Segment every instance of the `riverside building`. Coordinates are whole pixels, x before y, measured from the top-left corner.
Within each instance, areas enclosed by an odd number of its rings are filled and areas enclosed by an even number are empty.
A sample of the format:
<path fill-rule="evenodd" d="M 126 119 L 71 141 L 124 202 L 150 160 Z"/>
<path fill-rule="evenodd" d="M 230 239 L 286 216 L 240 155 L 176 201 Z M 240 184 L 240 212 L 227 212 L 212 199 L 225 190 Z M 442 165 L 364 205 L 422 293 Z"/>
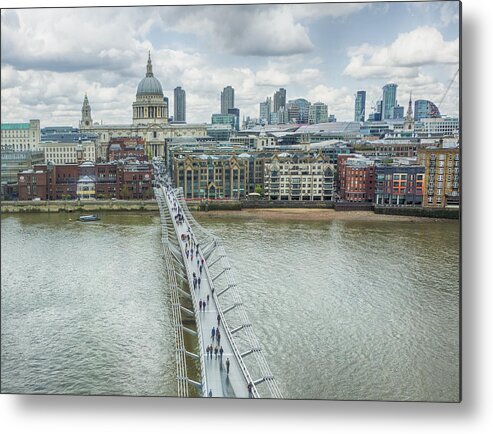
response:
<path fill-rule="evenodd" d="M 425 167 L 414 164 L 407 164 L 410 160 L 404 160 L 389 164 L 376 164 L 375 199 L 375 205 L 403 205 L 422 206 L 423 200 Z"/>
<path fill-rule="evenodd" d="M 265 164 L 264 189 L 265 196 L 271 200 L 292 201 L 299 201 L 303 200 L 312 201 L 332 201 L 334 188 L 334 166 L 323 157 L 313 158 L 305 156 L 291 155 L 286 153 L 282 153 L 272 157 L 271 161 Z"/>
<path fill-rule="evenodd" d="M 172 173 L 174 186 L 178 188 L 183 188 L 185 198 L 193 199 L 240 199 L 245 197 L 248 192 L 249 166 L 249 154 L 241 155 L 220 154 L 208 155 L 204 154 L 196 155 L 184 155 L 180 153 L 176 153 L 173 157 L 172 163 L 173 167 Z"/>
<path fill-rule="evenodd" d="M 425 167 L 425 175 L 424 180 L 425 186 L 423 207 L 437 207 L 441 208 L 448 207 L 455 207 L 460 205 L 460 156 L 459 147 L 449 148 L 429 147 L 418 151 L 418 162 Z"/>
<path fill-rule="evenodd" d="M 375 190 L 375 161 L 356 154 L 351 154 L 347 155 L 339 155 L 337 167 L 338 179 L 338 191 L 339 199 L 343 201 L 354 202 L 373 202 Z"/>
<path fill-rule="evenodd" d="M 85 162 L 79 165 L 75 164 L 57 165 L 48 164 L 35 166 L 31 169 L 18 173 L 19 200 L 30 200 L 34 199 L 49 200 L 80 199 L 80 200 L 117 198 L 118 199 L 149 199 L 153 197 L 152 183 L 153 175 L 152 163 L 134 162 L 119 162 L 96 164 L 89 162 Z"/>

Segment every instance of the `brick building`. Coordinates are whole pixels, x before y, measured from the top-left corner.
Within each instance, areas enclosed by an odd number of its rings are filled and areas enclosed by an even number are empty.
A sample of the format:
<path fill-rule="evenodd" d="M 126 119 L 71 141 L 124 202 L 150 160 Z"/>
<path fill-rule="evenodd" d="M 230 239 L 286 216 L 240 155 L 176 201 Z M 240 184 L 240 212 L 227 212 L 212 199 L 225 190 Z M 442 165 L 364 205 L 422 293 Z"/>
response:
<path fill-rule="evenodd" d="M 338 155 L 337 173 L 338 185 L 338 195 L 340 200 L 351 202 L 372 202 L 374 198 L 375 188 L 375 161 L 369 159 L 355 154 Z"/>
<path fill-rule="evenodd" d="M 140 137 L 118 137 L 110 139 L 107 149 L 107 161 L 112 162 L 110 161 L 120 160 L 128 158 L 132 158 L 141 161 L 147 161 L 147 155 L 145 154 L 144 143 L 144 139 Z"/>
<path fill-rule="evenodd" d="M 19 200 L 31 200 L 37 198 L 45 200 L 112 198 L 123 199 L 147 199 L 153 197 L 152 181 L 153 177 L 153 169 L 151 164 L 138 162 L 93 164 L 88 161 L 80 165 L 73 164 L 67 165 L 36 165 L 32 169 L 18 173 Z"/>

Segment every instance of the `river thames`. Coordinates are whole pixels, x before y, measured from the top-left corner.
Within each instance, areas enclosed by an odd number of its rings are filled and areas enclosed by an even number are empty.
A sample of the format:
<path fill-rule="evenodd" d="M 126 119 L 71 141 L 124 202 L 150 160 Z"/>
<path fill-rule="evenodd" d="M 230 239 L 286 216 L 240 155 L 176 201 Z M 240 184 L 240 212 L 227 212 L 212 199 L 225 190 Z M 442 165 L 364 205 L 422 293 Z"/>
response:
<path fill-rule="evenodd" d="M 459 222 L 455 221 L 296 221 L 197 216 L 199 221 L 222 239 L 252 323 L 285 398 L 355 400 L 458 401 L 459 395 Z M 151 214 L 102 214 L 101 221 L 90 223 L 69 222 L 70 214 L 2 215 L 1 248 L 1 319 L 2 341 L 1 388 L 4 393 L 107 394 L 176 396 L 176 373 L 170 303 L 163 266 L 159 215 Z"/>

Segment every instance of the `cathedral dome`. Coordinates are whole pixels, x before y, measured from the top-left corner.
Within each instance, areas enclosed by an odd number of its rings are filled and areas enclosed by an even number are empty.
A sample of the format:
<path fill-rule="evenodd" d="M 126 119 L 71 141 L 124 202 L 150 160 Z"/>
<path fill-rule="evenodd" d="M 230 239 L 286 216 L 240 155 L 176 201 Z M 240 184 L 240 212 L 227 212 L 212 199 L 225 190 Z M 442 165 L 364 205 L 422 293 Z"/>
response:
<path fill-rule="evenodd" d="M 137 96 L 150 95 L 158 95 L 163 96 L 162 86 L 157 78 L 153 77 L 144 77 L 140 82 L 137 89 Z"/>
<path fill-rule="evenodd" d="M 151 58 L 150 57 L 150 52 L 147 64 L 147 71 L 146 75 L 140 82 L 137 89 L 136 97 L 143 96 L 152 95 L 164 96 L 161 84 L 159 80 L 153 76 Z"/>

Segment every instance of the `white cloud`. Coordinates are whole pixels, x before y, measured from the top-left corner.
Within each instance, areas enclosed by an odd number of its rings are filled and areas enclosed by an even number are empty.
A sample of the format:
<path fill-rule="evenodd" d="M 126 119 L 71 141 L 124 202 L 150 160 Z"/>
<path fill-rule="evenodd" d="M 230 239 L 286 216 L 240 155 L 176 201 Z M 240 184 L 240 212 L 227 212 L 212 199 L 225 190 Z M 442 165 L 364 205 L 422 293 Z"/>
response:
<path fill-rule="evenodd" d="M 322 102 L 328 105 L 328 110 L 329 114 L 336 114 L 339 121 L 340 120 L 351 120 L 353 117 L 354 101 L 354 97 L 346 87 L 336 88 L 324 85 L 317 85 L 309 90 L 307 96 L 310 101 L 315 102 Z"/>
<path fill-rule="evenodd" d="M 373 46 L 366 44 L 350 49 L 348 53 L 350 60 L 343 74 L 359 79 L 394 77 L 411 78 L 419 75 L 419 67 L 437 64 L 459 64 L 459 43 L 458 39 L 451 41 L 444 41 L 442 34 L 434 27 L 420 27 L 410 32 L 399 34 L 395 41 L 387 46 Z"/>
<path fill-rule="evenodd" d="M 347 86 L 337 90 L 330 86 L 324 53 L 313 51 L 309 24 L 324 17 L 331 17 L 339 21 L 369 5 L 362 4 L 273 5 L 139 8 L 49 9 L 3 10 L 1 17 L 2 120 L 7 121 L 22 121 L 40 117 L 43 125 L 58 124 L 77 125 L 84 93 L 88 93 L 94 120 L 118 123 L 131 122 L 131 108 L 137 86 L 145 73 L 147 51 L 151 50 L 155 76 L 161 81 L 165 95 L 170 98 L 170 114 L 173 113 L 173 88 L 180 85 L 187 91 L 187 118 L 189 122 L 206 122 L 220 107 L 220 92 L 225 85 L 235 87 L 236 103 L 243 115 L 258 116 L 258 104 L 279 87 L 287 87 L 288 99 L 299 96 L 328 103 L 329 111 L 341 119 L 351 119 L 354 102 L 352 89 Z M 423 66 L 438 61 L 444 77 L 451 76 L 447 68 L 455 68 L 455 41 L 444 41 L 442 35 L 434 28 L 423 28 L 399 36 L 387 48 L 364 45 L 351 49 L 346 74 L 354 78 L 399 80 L 399 92 L 404 92 L 408 83 L 414 92 L 439 98 L 446 85 L 438 82 Z M 452 104 L 457 93 L 453 87 L 443 105 Z M 381 91 L 381 85 L 375 85 L 375 96 Z M 448 16 L 444 10 L 442 19 L 446 21 Z"/>
<path fill-rule="evenodd" d="M 303 5 L 297 4 L 253 5 L 228 5 L 179 8 L 179 7 L 160 9 L 160 15 L 163 23 L 177 32 L 196 34 L 203 38 L 210 38 L 210 44 L 227 52 L 239 55 L 274 56 L 290 55 L 309 52 L 314 48 L 309 36 L 307 26 L 303 23 L 317 20 L 326 17 L 343 17 L 363 9 L 367 5 L 361 4 L 319 4 Z"/>
<path fill-rule="evenodd" d="M 398 103 L 406 107 L 410 91 L 415 99 L 429 99 L 438 104 L 444 95 L 449 81 L 453 76 L 458 67 L 459 61 L 459 52 L 458 39 L 450 41 L 445 41 L 441 33 L 434 27 L 420 27 L 410 32 L 399 34 L 395 40 L 387 46 L 374 46 L 367 44 L 351 48 L 348 52 L 350 60 L 344 71 L 344 75 L 365 81 L 368 94 L 368 100 L 374 103 L 382 98 L 381 85 L 387 82 L 398 82 Z M 458 115 L 459 108 L 458 101 L 458 90 L 452 86 L 440 108 L 443 114 Z M 368 85 L 377 79 L 381 81 L 380 86 Z"/>
<path fill-rule="evenodd" d="M 107 69 L 122 70 L 135 60 L 135 51 L 144 52 L 152 46 L 141 37 L 154 19 L 146 8 L 101 8 L 97 10 L 89 9 L 38 9 L 10 10 L 2 15 L 2 36 L 1 40 L 2 62 L 14 64 L 20 69 L 25 69 L 79 71 L 85 69 Z M 110 49 L 107 45 L 111 41 Z"/>

